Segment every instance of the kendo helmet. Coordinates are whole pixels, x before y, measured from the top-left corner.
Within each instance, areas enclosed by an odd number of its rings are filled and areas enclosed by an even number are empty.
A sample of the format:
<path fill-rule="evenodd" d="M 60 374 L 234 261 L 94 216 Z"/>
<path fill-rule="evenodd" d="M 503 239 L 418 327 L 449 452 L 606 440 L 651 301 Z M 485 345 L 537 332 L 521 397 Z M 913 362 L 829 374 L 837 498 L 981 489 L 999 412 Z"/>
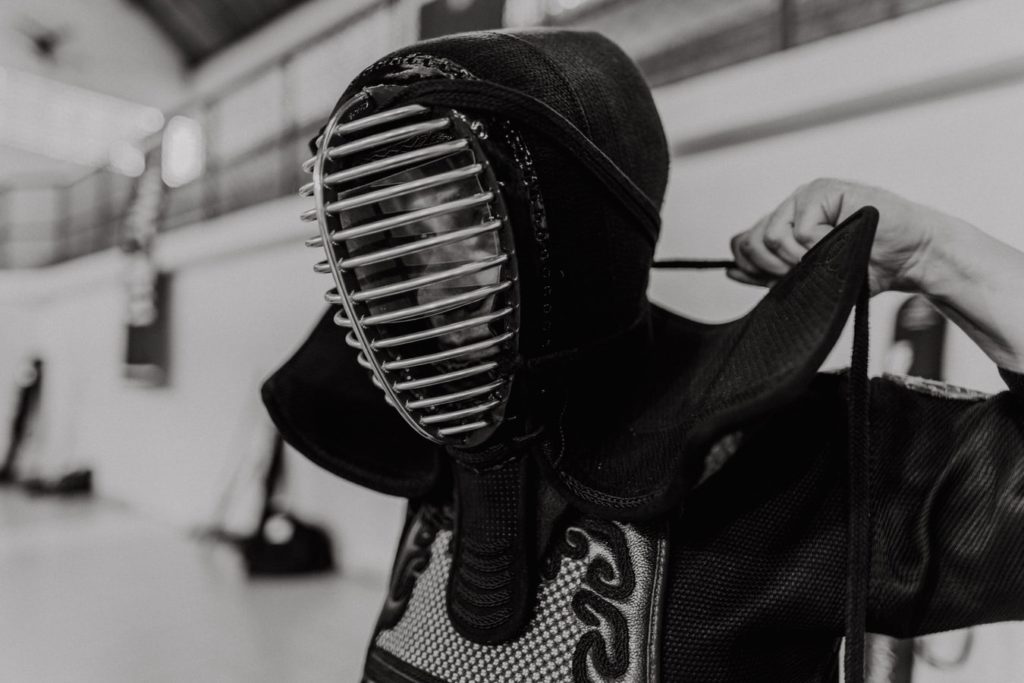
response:
<path fill-rule="evenodd" d="M 302 167 L 313 177 L 299 191 L 314 203 L 301 217 L 318 225 L 318 234 L 306 242 L 325 256 L 314 268 L 334 279 L 325 300 L 339 307 L 333 321 L 347 329 L 346 342 L 368 373 L 385 400 L 419 436 L 443 445 L 469 449 L 486 443 L 517 408 L 511 407 L 516 379 L 529 362 L 589 345 L 635 325 L 645 308 L 645 292 L 667 166 L 662 129 L 648 91 L 632 63 L 608 40 L 595 43 L 610 54 L 609 67 L 626 67 L 608 107 L 613 115 L 628 97 L 634 121 L 619 130 L 590 130 L 585 108 L 537 73 L 538 83 L 503 83 L 500 65 L 467 52 L 500 40 L 531 51 L 531 40 L 545 48 L 546 32 L 474 34 L 418 44 L 415 51 L 400 51 L 365 70 L 346 91 L 311 147 L 315 153 Z M 641 191 L 613 157 L 636 164 L 636 149 L 622 150 L 622 139 L 630 127 L 644 130 L 632 142 L 649 148 L 648 191 Z M 647 226 L 635 218 L 636 208 L 607 187 L 619 183 L 646 214 Z M 457 53 L 465 52 L 476 73 L 464 66 Z M 572 141 L 592 156 L 573 154 Z M 585 47 L 593 51 L 596 36 L 588 35 Z M 446 55 L 431 51 L 432 44 L 445 46 Z M 595 132 L 616 137 L 594 142 Z"/>

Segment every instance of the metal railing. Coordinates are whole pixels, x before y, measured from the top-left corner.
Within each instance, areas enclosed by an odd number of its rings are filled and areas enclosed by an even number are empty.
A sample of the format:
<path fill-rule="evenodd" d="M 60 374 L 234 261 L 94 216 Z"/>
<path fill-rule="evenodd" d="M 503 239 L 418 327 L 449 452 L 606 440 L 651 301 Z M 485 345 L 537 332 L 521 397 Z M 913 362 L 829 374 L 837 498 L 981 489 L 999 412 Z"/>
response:
<path fill-rule="evenodd" d="M 384 0 L 366 5 L 318 35 L 315 39 L 260 65 L 232 83 L 221 94 L 181 109 L 182 113 L 205 122 L 207 157 L 203 174 L 181 187 L 167 188 L 158 231 L 170 231 L 246 207 L 294 193 L 300 184 L 301 162 L 309 156 L 308 143 L 327 114 L 335 93 L 331 92 L 318 116 L 298 116 L 289 99 L 296 94 L 285 86 L 286 78 L 278 78 L 281 84 L 272 95 L 280 100 L 263 106 L 273 105 L 283 114 L 264 135 L 244 140 L 244 146 L 227 154 L 221 153 L 218 137 L 230 133 L 237 141 L 239 130 L 226 128 L 247 125 L 245 120 L 224 121 L 214 114 L 232 97 L 243 97 L 245 89 L 274 72 L 287 77 L 297 57 L 339 39 L 342 33 L 360 31 L 362 22 L 378 12 L 390 13 L 382 19 L 393 35 L 401 17 L 391 15 L 401 10 L 401 2 Z M 27 268 L 51 265 L 115 246 L 122 237 L 124 221 L 131 204 L 137 179 L 123 176 L 108 169 L 98 169 L 66 186 L 0 188 L 0 268 Z M 47 192 L 45 218 L 26 208 L 28 194 Z M 161 143 L 158 134 L 143 143 L 150 160 Z M 374 49 L 387 50 L 389 45 L 373 45 Z M 361 54 L 353 64 L 366 60 Z"/>
<path fill-rule="evenodd" d="M 308 157 L 307 142 L 315 133 L 318 123 L 325 118 L 336 92 L 325 92 L 326 101 L 311 90 L 321 85 L 324 69 L 334 74 L 334 86 L 347 79 L 339 71 L 355 70 L 372 50 L 381 55 L 395 43 L 412 41 L 415 37 L 398 34 L 416 23 L 401 14 L 420 6 L 408 0 L 379 0 L 366 5 L 297 48 L 260 64 L 215 97 L 194 104 L 182 111 L 204 123 L 208 154 L 204 174 L 186 185 L 168 189 L 158 230 L 168 231 L 289 194 L 300 185 L 300 162 Z M 65 187 L 50 188 L 54 205 L 43 212 L 45 219 L 26 209 L 18 193 L 39 191 L 37 187 L 0 190 L 0 269 L 46 266 L 117 245 L 136 181 L 101 168 Z M 656 53 L 639 61 L 651 83 L 665 83 L 861 26 L 952 0 L 873 0 L 873 12 L 843 0 L 821 0 L 817 3 L 797 3 L 793 0 L 775 0 L 767 14 L 713 30 L 708 35 L 659 47 Z M 594 28 L 587 23 L 604 12 L 614 20 L 615 13 L 647 6 L 652 11 L 665 8 L 659 0 L 595 0 L 577 17 L 550 18 L 546 23 Z M 280 118 L 264 125 L 249 141 L 235 126 L 261 127 L 249 117 L 224 116 L 225 104 L 235 105 L 232 111 L 277 112 Z M 751 30 L 750 21 L 763 22 L 762 32 L 774 36 L 753 53 L 747 41 L 736 41 Z M 159 146 L 158 137 L 149 141 L 149 149 Z M 328 56 L 326 64 L 308 58 Z M 676 13 L 686 3 L 671 6 Z M 226 154 L 224 146 L 237 147 Z"/>

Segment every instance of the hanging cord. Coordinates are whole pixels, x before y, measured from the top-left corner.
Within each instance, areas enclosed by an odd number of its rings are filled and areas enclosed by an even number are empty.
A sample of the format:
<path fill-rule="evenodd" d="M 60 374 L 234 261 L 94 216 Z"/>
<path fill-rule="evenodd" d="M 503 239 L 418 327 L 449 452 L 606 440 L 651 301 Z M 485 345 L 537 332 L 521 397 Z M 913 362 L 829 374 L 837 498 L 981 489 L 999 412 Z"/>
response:
<path fill-rule="evenodd" d="M 870 425 L 869 405 L 870 382 L 868 376 L 869 326 L 868 319 L 870 291 L 866 280 L 858 296 L 854 317 L 854 332 L 848 388 L 848 496 L 849 500 L 848 533 L 848 561 L 845 628 L 846 644 L 844 668 L 846 683 L 862 683 L 865 679 L 865 650 L 866 608 L 871 549 L 870 544 L 870 490 L 869 486 L 870 464 Z"/>
<path fill-rule="evenodd" d="M 728 268 L 737 268 L 736 261 L 726 260 L 704 259 L 661 259 L 653 261 L 652 268 L 661 269 L 705 269 Z"/>

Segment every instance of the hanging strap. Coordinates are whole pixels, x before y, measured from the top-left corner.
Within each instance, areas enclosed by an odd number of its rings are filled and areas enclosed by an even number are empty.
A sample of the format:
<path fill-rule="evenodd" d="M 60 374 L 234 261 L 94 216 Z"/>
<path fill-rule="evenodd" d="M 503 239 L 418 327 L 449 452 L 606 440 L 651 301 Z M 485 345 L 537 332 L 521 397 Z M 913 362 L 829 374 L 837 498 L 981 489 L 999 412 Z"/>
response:
<path fill-rule="evenodd" d="M 858 296 L 854 317 L 854 333 L 848 389 L 848 499 L 848 560 L 845 633 L 846 637 L 845 678 L 848 683 L 862 683 L 865 679 L 865 650 L 866 608 L 871 549 L 870 542 L 870 413 L 870 385 L 868 374 L 869 325 L 868 320 L 870 291 L 866 280 Z"/>

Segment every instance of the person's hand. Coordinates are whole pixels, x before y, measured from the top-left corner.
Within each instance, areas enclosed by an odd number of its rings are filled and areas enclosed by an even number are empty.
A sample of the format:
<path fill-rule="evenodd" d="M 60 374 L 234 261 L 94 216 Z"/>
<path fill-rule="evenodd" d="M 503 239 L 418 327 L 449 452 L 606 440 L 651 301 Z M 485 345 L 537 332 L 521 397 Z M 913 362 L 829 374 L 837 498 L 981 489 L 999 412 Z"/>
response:
<path fill-rule="evenodd" d="M 998 366 L 1024 374 L 1024 313 L 1019 301 L 1024 279 L 1024 254 L 962 220 L 905 199 L 884 190 L 841 180 L 821 179 L 796 189 L 775 211 L 732 239 L 731 245 L 738 267 L 729 271 L 730 277 L 746 283 L 769 285 L 787 273 L 814 244 L 864 205 L 875 206 L 880 216 L 869 264 L 869 282 L 872 293 L 893 290 L 921 293 L 971 337 Z"/>
<path fill-rule="evenodd" d="M 949 228 L 958 220 L 928 207 L 914 203 L 885 190 L 842 180 L 819 179 L 798 188 L 773 211 L 746 230 L 734 236 L 730 244 L 738 267 L 727 271 L 730 278 L 749 284 L 770 285 L 790 270 L 811 247 L 858 209 L 869 204 L 878 209 L 880 217 L 870 261 L 869 278 L 872 295 L 886 290 L 921 291 L 928 252 L 936 235 Z"/>

